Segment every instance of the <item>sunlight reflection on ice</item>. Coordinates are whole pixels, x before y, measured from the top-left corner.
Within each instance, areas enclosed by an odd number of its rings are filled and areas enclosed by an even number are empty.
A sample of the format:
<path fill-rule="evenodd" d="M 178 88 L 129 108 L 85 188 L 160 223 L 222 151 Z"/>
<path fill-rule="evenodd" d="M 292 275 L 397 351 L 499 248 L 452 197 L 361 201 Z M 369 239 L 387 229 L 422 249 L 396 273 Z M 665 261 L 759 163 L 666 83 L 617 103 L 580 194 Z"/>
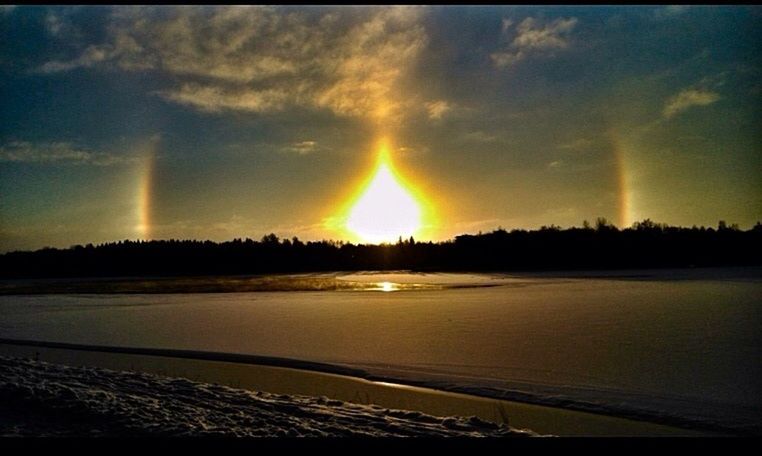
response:
<path fill-rule="evenodd" d="M 370 291 L 378 291 L 389 292 L 396 291 L 400 290 L 399 284 L 386 281 L 376 283 L 374 287 L 367 289 Z"/>

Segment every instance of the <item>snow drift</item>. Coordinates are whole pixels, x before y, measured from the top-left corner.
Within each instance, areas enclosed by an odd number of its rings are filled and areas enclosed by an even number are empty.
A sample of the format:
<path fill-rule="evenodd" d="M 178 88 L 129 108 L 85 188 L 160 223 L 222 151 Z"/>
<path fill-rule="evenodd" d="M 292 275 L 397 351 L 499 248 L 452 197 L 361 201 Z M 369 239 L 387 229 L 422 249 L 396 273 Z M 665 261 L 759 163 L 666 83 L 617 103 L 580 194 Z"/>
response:
<path fill-rule="evenodd" d="M 353 404 L 324 398 L 270 394 L 141 373 L 122 372 L 90 367 L 72 367 L 24 359 L 0 357 L 0 419 L 0 436 L 224 436 L 257 437 L 285 436 L 326 437 L 345 436 L 364 437 L 440 436 L 471 437 L 528 436 L 534 433 L 502 426 L 472 417 L 437 417 L 413 411 L 392 410 L 379 407 Z"/>

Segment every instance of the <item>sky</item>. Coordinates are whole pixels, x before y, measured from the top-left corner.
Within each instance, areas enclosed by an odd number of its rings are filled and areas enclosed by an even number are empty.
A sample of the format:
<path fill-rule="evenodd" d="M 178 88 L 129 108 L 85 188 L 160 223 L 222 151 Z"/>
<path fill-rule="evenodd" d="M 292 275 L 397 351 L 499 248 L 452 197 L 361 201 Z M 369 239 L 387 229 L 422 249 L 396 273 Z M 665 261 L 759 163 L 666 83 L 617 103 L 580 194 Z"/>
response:
<path fill-rule="evenodd" d="M 762 8 L 754 6 L 542 7 L 86 7 L 2 6 L 0 18 L 0 252 L 132 239 L 257 239 L 270 232 L 286 238 L 363 240 L 346 230 L 347 210 L 368 184 L 383 152 L 399 183 L 414 195 L 427 215 L 415 233 L 418 240 L 445 240 L 464 233 L 555 225 L 568 228 L 603 216 L 621 228 L 643 219 L 680 226 L 716 226 L 720 219 L 748 229 L 762 218 Z"/>

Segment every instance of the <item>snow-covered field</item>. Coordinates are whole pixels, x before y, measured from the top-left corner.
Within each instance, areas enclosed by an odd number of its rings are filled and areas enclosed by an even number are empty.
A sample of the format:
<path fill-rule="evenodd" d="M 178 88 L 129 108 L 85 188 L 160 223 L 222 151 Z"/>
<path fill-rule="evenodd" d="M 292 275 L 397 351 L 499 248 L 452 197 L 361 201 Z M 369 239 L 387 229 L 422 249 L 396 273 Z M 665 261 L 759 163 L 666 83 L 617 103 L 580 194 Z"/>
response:
<path fill-rule="evenodd" d="M 425 436 L 484 437 L 529 436 L 534 434 L 484 421 L 474 417 L 437 417 L 413 411 L 390 410 L 375 406 L 358 405 L 324 398 L 270 394 L 141 373 L 122 372 L 90 367 L 72 367 L 18 358 L 0 357 L 0 436 L 225 436 L 256 437 L 289 436 L 330 437 L 335 436 L 378 437 Z"/>

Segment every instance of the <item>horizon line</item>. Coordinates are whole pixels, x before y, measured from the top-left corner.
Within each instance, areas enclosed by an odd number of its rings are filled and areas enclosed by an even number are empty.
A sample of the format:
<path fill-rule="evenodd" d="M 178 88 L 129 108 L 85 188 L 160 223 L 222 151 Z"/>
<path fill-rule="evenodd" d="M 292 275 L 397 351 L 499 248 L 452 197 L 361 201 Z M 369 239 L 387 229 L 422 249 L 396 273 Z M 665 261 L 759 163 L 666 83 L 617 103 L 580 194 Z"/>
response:
<path fill-rule="evenodd" d="M 595 232 L 605 229 L 618 231 L 637 230 L 639 225 L 648 223 L 645 229 L 665 229 L 674 228 L 688 230 L 705 230 L 720 231 L 724 229 L 731 231 L 748 232 L 753 231 L 762 225 L 760 220 L 746 230 L 741 229 L 737 223 L 728 223 L 723 220 L 718 221 L 717 227 L 701 225 L 683 226 L 651 221 L 649 218 L 634 222 L 628 227 L 621 228 L 604 217 L 598 217 L 594 226 L 584 219 L 582 227 L 575 225 L 567 227 L 551 224 L 542 226 L 538 228 L 514 228 L 508 229 L 499 225 L 491 231 L 480 230 L 475 233 L 462 233 L 446 239 L 436 241 L 432 239 L 424 240 L 415 239 L 414 236 L 404 237 L 400 236 L 398 240 L 393 242 L 369 243 L 361 242 L 355 243 L 349 240 L 337 239 L 301 239 L 297 236 L 282 237 L 272 232 L 262 235 L 258 240 L 247 236 L 215 241 L 211 239 L 181 238 L 168 238 L 134 239 L 128 238 L 105 241 L 95 244 L 91 242 L 84 244 L 71 244 L 67 247 L 46 246 L 27 250 L 16 249 L 3 251 L 0 255 L 15 253 L 35 252 L 45 250 L 70 250 L 78 247 L 85 248 L 94 248 L 116 244 L 126 243 L 179 242 L 192 242 L 222 244 L 227 243 L 244 242 L 265 243 L 267 237 L 274 236 L 280 246 L 285 241 L 293 242 L 295 240 L 305 244 L 314 243 L 318 244 L 322 243 L 358 246 L 393 246 L 413 240 L 415 244 L 442 244 L 456 241 L 458 237 L 467 236 L 481 236 L 499 232 L 511 233 L 516 232 L 563 231 L 574 230 L 589 230 Z M 584 222 L 588 222 L 587 228 Z"/>

